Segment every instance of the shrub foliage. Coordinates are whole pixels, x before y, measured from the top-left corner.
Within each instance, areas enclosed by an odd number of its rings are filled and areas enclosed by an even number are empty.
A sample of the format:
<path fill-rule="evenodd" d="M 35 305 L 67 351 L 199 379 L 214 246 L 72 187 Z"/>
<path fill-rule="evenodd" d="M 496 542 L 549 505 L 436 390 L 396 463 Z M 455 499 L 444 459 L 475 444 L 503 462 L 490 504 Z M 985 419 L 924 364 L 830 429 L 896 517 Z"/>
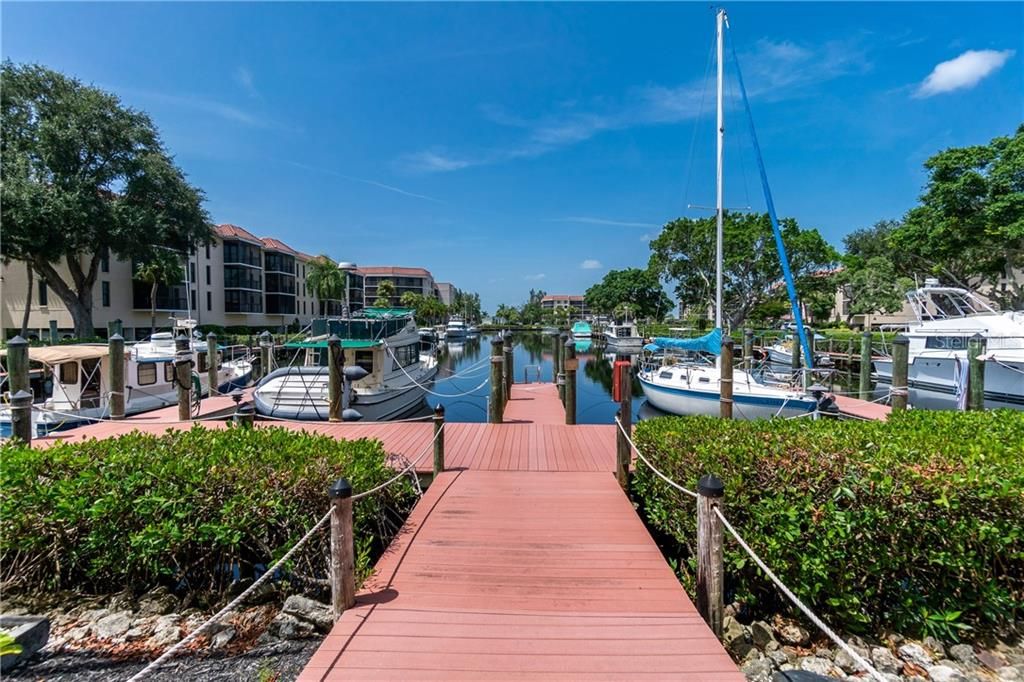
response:
<path fill-rule="evenodd" d="M 250 575 L 284 554 L 330 508 L 326 489 L 340 476 L 348 479 L 356 493 L 384 482 L 394 473 L 378 440 L 338 441 L 328 437 L 275 428 L 211 430 L 196 426 L 188 431 L 169 431 L 159 436 L 134 433 L 116 438 L 32 449 L 11 442 L 0 446 L 0 578 L 6 588 L 79 589 L 96 593 L 128 587 L 143 589 L 157 584 L 204 593 L 217 592 L 236 577 Z M 355 504 L 355 531 L 358 567 L 364 572 L 409 509 L 413 498 L 411 484 L 405 479 Z M 309 552 L 300 552 L 290 568 L 311 578 L 325 575 L 327 534 L 308 542 Z"/>
<path fill-rule="evenodd" d="M 725 483 L 725 514 L 743 537 L 792 590 L 820 614 L 852 632 L 895 628 L 901 632 L 933 632 L 937 623 L 950 635 L 955 628 L 998 624 L 1019 616 L 1024 592 L 1024 413 L 1008 411 L 970 412 L 911 411 L 893 414 L 888 422 L 781 420 L 751 422 L 695 417 L 667 417 L 642 422 L 637 428 L 636 445 L 671 479 L 694 490 L 701 475 L 713 473 Z M 696 527 L 694 500 L 669 488 L 640 463 L 631 487 L 649 524 L 660 532 L 685 584 L 693 586 Z M 737 544 L 727 537 L 725 547 L 727 591 L 756 610 L 785 608 L 781 597 Z"/>

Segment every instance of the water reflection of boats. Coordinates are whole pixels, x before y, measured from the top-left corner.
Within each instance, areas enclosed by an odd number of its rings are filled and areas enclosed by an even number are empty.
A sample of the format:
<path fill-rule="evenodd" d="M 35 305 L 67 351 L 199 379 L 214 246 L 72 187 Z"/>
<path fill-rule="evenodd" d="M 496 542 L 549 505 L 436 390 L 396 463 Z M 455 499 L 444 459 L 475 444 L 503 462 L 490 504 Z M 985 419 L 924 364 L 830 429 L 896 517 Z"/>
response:
<path fill-rule="evenodd" d="M 260 415 L 292 419 L 326 421 L 328 417 L 328 374 L 327 359 L 328 335 L 336 335 L 341 339 L 343 368 L 360 367 L 366 376 L 351 382 L 351 406 L 366 420 L 377 421 L 398 418 L 422 403 L 426 393 L 426 387 L 434 378 L 439 368 L 433 351 L 421 351 L 421 341 L 409 309 L 368 308 L 354 314 L 351 318 L 326 320 L 327 333 L 284 346 L 306 354 L 302 365 L 278 368 L 262 379 L 254 392 L 254 405 Z"/>
<path fill-rule="evenodd" d="M 591 339 L 583 338 L 575 341 L 575 348 L 577 355 L 589 353 L 591 350 L 592 343 Z"/>

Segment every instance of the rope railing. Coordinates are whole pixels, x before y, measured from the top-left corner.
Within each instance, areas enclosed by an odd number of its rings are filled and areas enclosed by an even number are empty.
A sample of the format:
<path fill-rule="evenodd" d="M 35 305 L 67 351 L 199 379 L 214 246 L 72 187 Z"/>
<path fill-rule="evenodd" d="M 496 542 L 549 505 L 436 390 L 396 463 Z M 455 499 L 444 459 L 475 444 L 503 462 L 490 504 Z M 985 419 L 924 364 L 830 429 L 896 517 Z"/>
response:
<path fill-rule="evenodd" d="M 703 516 L 702 511 L 706 508 L 712 512 L 754 562 L 785 596 L 792 601 L 809 620 L 842 649 L 865 671 L 879 682 L 885 682 L 886 678 L 862 656 L 838 635 L 788 588 L 743 539 L 739 533 L 726 518 L 717 502 L 709 505 L 702 504 L 707 493 L 703 487 L 705 482 L 701 481 L 701 493 L 694 492 L 677 483 L 655 467 L 651 462 L 637 447 L 624 428 L 619 418 L 615 417 L 616 425 L 640 460 L 659 478 L 671 487 L 698 500 L 698 517 Z M 698 535 L 704 534 L 712 525 L 698 518 Z M 698 565 L 698 589 L 701 589 L 700 574 L 712 569 Z M 698 564 L 704 564 L 704 554 L 699 548 Z M 721 571 L 721 558 L 719 553 L 717 570 Z M 720 592 L 717 601 L 722 601 Z M 717 493 L 720 497 L 721 488 Z M 705 597 L 704 602 L 710 601 Z"/>
<path fill-rule="evenodd" d="M 331 521 L 332 535 L 336 535 L 335 526 L 351 528 L 351 503 L 366 498 L 383 490 L 411 472 L 416 465 L 431 451 L 443 432 L 445 424 L 441 422 L 434 435 L 422 453 L 394 476 L 383 483 L 346 499 L 349 517 L 346 524 L 336 517 L 336 504 L 318 520 L 292 548 L 273 564 L 245 590 L 201 625 L 130 678 L 129 682 L 139 682 L 153 673 L 176 654 L 207 631 L 215 624 L 238 607 L 262 584 L 276 574 L 278 568 L 282 566 L 326 524 Z M 332 561 L 335 550 L 334 544 L 343 538 L 332 536 Z M 338 588 L 332 580 L 332 592 Z M 348 538 L 344 538 L 351 545 L 351 531 Z M 346 579 L 355 580 L 350 574 Z"/>

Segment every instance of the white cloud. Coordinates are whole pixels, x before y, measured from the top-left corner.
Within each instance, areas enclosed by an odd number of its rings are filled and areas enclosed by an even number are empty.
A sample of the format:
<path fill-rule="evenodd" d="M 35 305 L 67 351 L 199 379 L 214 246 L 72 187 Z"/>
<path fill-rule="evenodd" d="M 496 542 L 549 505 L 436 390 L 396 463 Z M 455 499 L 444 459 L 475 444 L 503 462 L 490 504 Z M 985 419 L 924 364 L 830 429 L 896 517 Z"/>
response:
<path fill-rule="evenodd" d="M 1015 54 L 1014 50 L 968 50 L 955 58 L 938 64 L 921 84 L 914 95 L 919 98 L 924 98 L 961 89 L 968 89 L 999 69 Z"/>
<path fill-rule="evenodd" d="M 542 280 L 547 276 L 543 273 L 528 275 L 524 276 L 524 280 L 529 281 L 538 281 Z"/>
<path fill-rule="evenodd" d="M 659 227 L 655 224 L 642 222 L 628 221 L 623 221 L 585 216 L 571 216 L 563 218 L 552 219 L 552 222 L 564 222 L 611 226 L 634 227 Z"/>
<path fill-rule="evenodd" d="M 285 161 L 285 163 L 296 167 L 315 172 L 330 175 L 352 182 L 364 184 L 412 198 L 443 204 L 448 203 L 443 200 L 429 196 L 412 192 L 398 187 L 373 180 L 344 174 L 328 169 L 312 166 L 302 163 L 291 161 Z"/>
<path fill-rule="evenodd" d="M 585 259 L 580 265 L 580 269 L 599 269 L 603 266 L 600 261 L 595 259 Z"/>
<path fill-rule="evenodd" d="M 573 100 L 562 102 L 550 112 L 531 119 L 508 112 L 496 105 L 484 104 L 479 108 L 485 119 L 497 125 L 521 132 L 519 141 L 500 149 L 492 149 L 458 157 L 436 151 L 421 151 L 402 157 L 404 167 L 421 172 L 449 172 L 469 167 L 538 157 L 587 140 L 603 132 L 626 129 L 637 126 L 678 123 L 713 111 L 714 84 L 696 80 L 677 85 L 649 85 L 631 88 L 619 97 L 602 97 L 583 102 Z M 740 62 L 747 67 L 744 75 L 750 97 L 779 100 L 794 96 L 808 96 L 807 87 L 846 75 L 864 73 L 873 67 L 856 38 L 849 40 L 836 40 L 814 45 L 759 40 L 749 52 L 740 55 Z"/>

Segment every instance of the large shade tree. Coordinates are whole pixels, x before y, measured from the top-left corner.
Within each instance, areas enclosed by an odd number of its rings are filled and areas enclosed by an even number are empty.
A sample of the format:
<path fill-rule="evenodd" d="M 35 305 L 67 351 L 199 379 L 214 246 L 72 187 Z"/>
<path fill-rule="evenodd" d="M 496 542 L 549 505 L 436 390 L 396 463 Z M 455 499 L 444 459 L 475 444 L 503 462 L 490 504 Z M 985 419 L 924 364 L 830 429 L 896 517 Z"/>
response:
<path fill-rule="evenodd" d="M 996 137 L 986 145 L 947 149 L 929 158 L 925 164 L 929 179 L 919 205 L 908 212 L 901 227 L 893 231 L 888 241 L 896 264 L 906 274 L 934 274 L 947 283 L 968 287 L 989 289 L 993 298 L 1007 308 L 1024 308 L 1024 283 L 1013 276 L 1014 270 L 1024 269 L 1024 123 L 1011 137 Z M 1005 292 L 997 286 L 1003 278 L 1008 283 Z"/>
<path fill-rule="evenodd" d="M 769 216 L 765 214 L 743 214 L 726 212 L 724 217 L 723 320 L 732 328 L 738 328 L 758 306 L 779 297 L 782 277 L 781 263 L 776 249 Z M 716 247 L 714 216 L 701 219 L 680 218 L 667 224 L 651 244 L 652 252 L 649 267 L 667 280 L 676 282 L 675 294 L 687 307 L 704 309 L 714 304 L 715 296 L 715 255 Z M 798 293 L 803 296 L 826 290 L 833 286 L 828 275 L 835 268 L 839 255 L 815 229 L 801 229 L 794 219 L 783 219 L 780 226 Z"/>
<path fill-rule="evenodd" d="M 0 154 L 3 160 L 0 200 L 3 206 L 3 246 L 6 257 L 26 261 L 66 305 L 74 321 L 75 335 L 85 337 L 95 333 L 92 319 L 93 289 L 104 249 L 123 259 L 149 260 L 156 244 L 183 252 L 213 238 L 201 191 L 191 185 L 163 146 L 155 126 L 146 114 L 123 105 L 116 96 L 39 65 L 18 65 L 6 60 L 2 67 Z"/>
<path fill-rule="evenodd" d="M 585 300 L 590 309 L 600 313 L 611 314 L 622 304 L 632 305 L 631 314 L 660 320 L 672 307 L 671 301 L 663 291 L 658 272 L 650 269 L 629 268 L 622 270 L 612 270 L 605 275 L 601 282 L 590 287 L 585 293 Z"/>

